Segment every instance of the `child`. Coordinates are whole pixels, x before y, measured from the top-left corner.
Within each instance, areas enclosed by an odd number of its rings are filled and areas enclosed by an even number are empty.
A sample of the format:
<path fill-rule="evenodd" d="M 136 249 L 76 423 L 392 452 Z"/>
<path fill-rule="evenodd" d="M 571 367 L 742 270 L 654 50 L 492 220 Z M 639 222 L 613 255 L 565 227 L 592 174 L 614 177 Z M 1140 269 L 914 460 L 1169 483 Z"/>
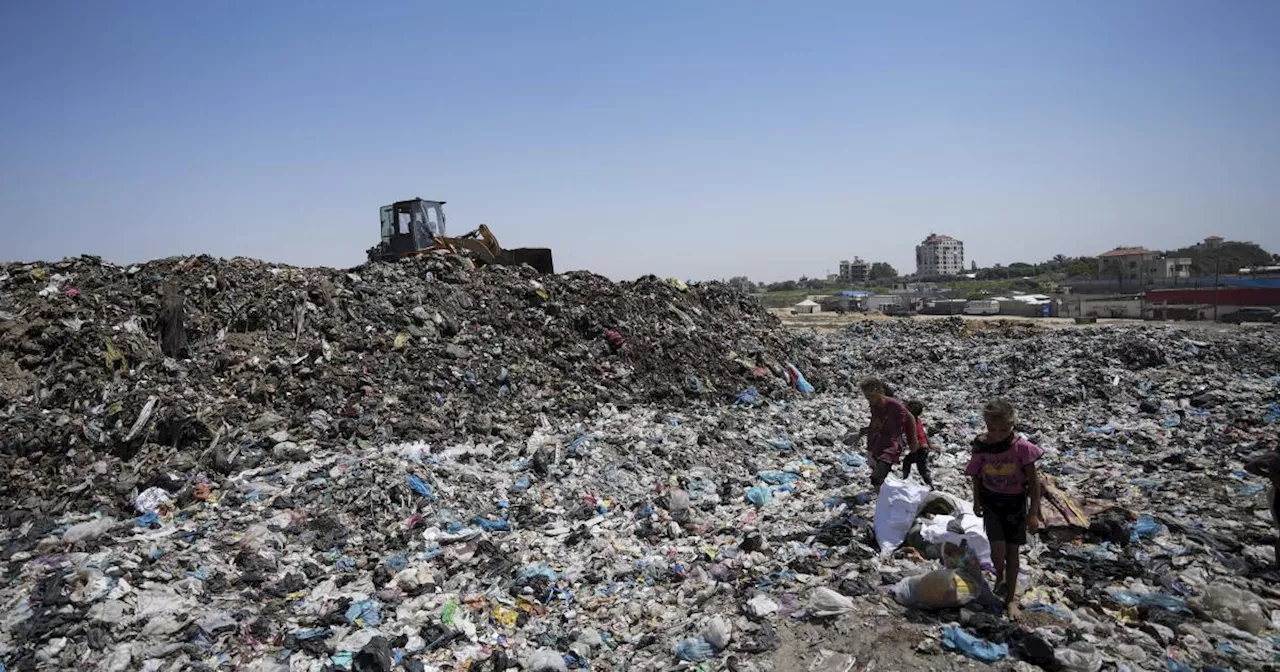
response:
<path fill-rule="evenodd" d="M 1245 469 L 1250 473 L 1267 478 L 1272 482 L 1268 494 L 1273 522 L 1277 529 L 1277 537 L 1275 544 L 1276 565 L 1280 568 L 1280 503 L 1277 499 L 1277 492 L 1280 488 L 1280 449 L 1255 458 L 1245 465 Z"/>
<path fill-rule="evenodd" d="M 987 431 L 975 440 L 973 453 L 965 472 L 972 480 L 975 514 L 983 518 L 985 531 L 991 546 L 996 581 L 995 592 L 1004 599 L 1009 616 L 1016 619 L 1020 614 L 1016 593 L 1019 573 L 1020 546 L 1026 543 L 1028 533 L 1034 534 L 1040 527 L 1041 496 L 1035 463 L 1043 454 L 1043 450 L 1014 433 L 1015 411 L 1007 401 L 998 399 L 988 402 L 983 409 L 983 416 Z"/>
<path fill-rule="evenodd" d="M 902 450 L 902 436 L 906 436 L 912 454 L 920 449 L 914 417 L 901 401 L 888 395 L 885 383 L 873 378 L 867 378 L 860 383 L 860 387 L 869 404 L 871 415 L 871 424 L 866 428 L 868 453 L 872 467 L 871 483 L 877 494 L 893 466 L 900 458 Z"/>
<path fill-rule="evenodd" d="M 920 449 L 906 456 L 903 462 L 903 479 L 908 478 L 913 464 L 917 466 L 918 471 L 924 483 L 932 489 L 934 487 L 928 467 L 927 456 L 930 446 L 922 418 L 924 408 L 921 402 L 913 400 L 906 403 L 906 407 L 915 419 L 915 429 Z"/>

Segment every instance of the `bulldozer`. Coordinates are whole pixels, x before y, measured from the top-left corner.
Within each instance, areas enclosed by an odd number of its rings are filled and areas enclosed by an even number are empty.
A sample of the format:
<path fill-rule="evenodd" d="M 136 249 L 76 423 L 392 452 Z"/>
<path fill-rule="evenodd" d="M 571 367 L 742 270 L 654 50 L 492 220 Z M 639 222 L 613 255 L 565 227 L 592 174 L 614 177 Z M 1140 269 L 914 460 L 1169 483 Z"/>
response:
<path fill-rule="evenodd" d="M 443 207 L 445 202 L 415 198 L 380 207 L 381 242 L 368 250 L 369 261 L 389 261 L 439 251 L 445 251 L 470 257 L 479 265 L 515 265 L 528 264 L 540 273 L 554 274 L 552 251 L 547 248 L 528 248 L 504 249 L 487 226 L 482 224 L 474 230 L 457 237 L 448 237 Z"/>

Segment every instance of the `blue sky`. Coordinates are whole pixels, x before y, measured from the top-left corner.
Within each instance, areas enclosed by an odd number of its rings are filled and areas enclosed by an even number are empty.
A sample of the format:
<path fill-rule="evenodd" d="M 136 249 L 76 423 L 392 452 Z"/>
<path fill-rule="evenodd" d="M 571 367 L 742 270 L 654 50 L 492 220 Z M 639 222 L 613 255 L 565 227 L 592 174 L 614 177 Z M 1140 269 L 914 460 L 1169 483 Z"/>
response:
<path fill-rule="evenodd" d="M 122 263 L 188 252 L 252 256 L 297 264 L 356 265 L 377 237 L 377 206 L 413 196 L 445 200 L 452 232 L 488 223 L 507 246 L 552 246 L 559 269 L 589 269 L 621 280 L 650 272 L 699 279 L 745 274 L 761 281 L 822 274 L 855 255 L 912 270 L 915 244 L 930 232 L 951 234 L 981 265 L 1101 252 L 1121 244 L 1171 249 L 1216 234 L 1280 251 L 1280 5 L 1272 0 L 1068 2 L 480 2 L 51 2 L 0 5 L 0 259 L 46 259 L 91 252 Z"/>

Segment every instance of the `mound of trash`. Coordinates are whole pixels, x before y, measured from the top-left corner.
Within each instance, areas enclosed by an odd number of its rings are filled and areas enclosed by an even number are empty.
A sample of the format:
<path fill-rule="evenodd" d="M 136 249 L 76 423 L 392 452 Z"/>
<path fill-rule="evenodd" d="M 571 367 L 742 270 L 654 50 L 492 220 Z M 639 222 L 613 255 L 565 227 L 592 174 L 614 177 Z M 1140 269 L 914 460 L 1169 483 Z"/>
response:
<path fill-rule="evenodd" d="M 793 390 L 797 371 L 811 370 L 809 348 L 752 299 L 719 282 L 692 285 L 650 277 L 619 284 L 586 272 L 541 277 L 526 267 L 475 267 L 461 257 L 434 255 L 392 264 L 372 264 L 349 270 L 289 267 L 247 259 L 171 258 L 124 268 L 89 257 L 0 267 L 0 452 L 25 456 L 60 455 L 77 449 L 131 456 L 151 445 L 208 455 L 225 471 L 253 466 L 270 434 L 287 430 L 295 441 L 439 441 L 474 435 L 526 436 L 538 414 L 580 414 L 604 403 L 654 402 L 673 406 L 730 401 L 745 388 L 767 397 Z"/>
<path fill-rule="evenodd" d="M 1015 669 L 1269 669 L 1280 637 L 1280 592 L 1265 480 L 1242 469 L 1246 460 L 1280 440 L 1279 332 L 1273 329 L 1206 330 L 1145 326 L 1053 329 L 957 320 L 858 323 L 842 332 L 790 336 L 750 301 L 718 285 L 687 287 L 652 278 L 618 285 L 590 275 L 537 277 L 518 269 L 474 269 L 446 256 L 346 272 L 291 269 L 246 261 L 170 260 L 134 270 L 104 267 L 103 277 L 130 276 L 111 291 L 84 281 L 98 262 L 81 259 L 65 267 L 5 267 L 3 386 L 6 428 L 23 436 L 6 455 L 0 543 L 0 669 L 206 670 L 615 670 L 975 669 L 975 660 Z M 1020 621 L 1007 620 L 990 583 L 991 550 L 964 474 L 984 400 L 1007 396 L 1019 410 L 1018 429 L 1043 448 L 1044 527 L 1023 549 Z M 934 488 L 891 476 L 877 499 L 858 432 L 870 419 L 856 382 L 871 374 L 924 404 Z M 174 281 L 183 282 L 183 331 L 173 330 Z M 33 319 L 59 334 L 48 343 Z"/>

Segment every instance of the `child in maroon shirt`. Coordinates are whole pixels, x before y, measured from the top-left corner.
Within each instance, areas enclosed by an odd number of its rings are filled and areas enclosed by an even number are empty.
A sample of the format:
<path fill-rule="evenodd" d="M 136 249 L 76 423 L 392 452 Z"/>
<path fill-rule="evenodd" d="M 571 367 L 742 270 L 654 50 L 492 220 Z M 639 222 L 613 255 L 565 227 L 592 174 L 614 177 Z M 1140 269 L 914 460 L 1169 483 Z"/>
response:
<path fill-rule="evenodd" d="M 903 479 L 908 478 L 912 466 L 915 465 L 924 483 L 933 489 L 933 482 L 929 471 L 927 457 L 930 446 L 922 419 L 922 415 L 924 408 L 921 402 L 913 400 L 906 403 L 906 407 L 915 419 L 915 431 L 921 449 L 907 455 L 903 461 Z"/>
<path fill-rule="evenodd" d="M 1026 543 L 1028 533 L 1034 534 L 1040 527 L 1041 496 L 1035 463 L 1043 454 L 1043 450 L 1014 433 L 1015 411 L 1007 401 L 996 399 L 984 405 L 983 415 L 987 431 L 975 440 L 973 453 L 965 472 L 972 480 L 975 514 L 982 518 L 991 547 L 996 579 L 996 593 L 1003 597 L 1010 616 L 1016 618 L 1020 612 L 1017 602 L 1017 582 L 1019 574 L 1020 546 Z"/>
<path fill-rule="evenodd" d="M 920 450 L 915 419 L 902 402 L 886 394 L 886 387 L 883 382 L 869 377 L 860 383 L 860 387 L 869 404 L 872 421 L 866 430 L 868 457 L 874 461 L 871 479 L 873 488 L 878 492 L 891 470 L 901 457 L 903 439 L 905 435 L 912 454 Z"/>

